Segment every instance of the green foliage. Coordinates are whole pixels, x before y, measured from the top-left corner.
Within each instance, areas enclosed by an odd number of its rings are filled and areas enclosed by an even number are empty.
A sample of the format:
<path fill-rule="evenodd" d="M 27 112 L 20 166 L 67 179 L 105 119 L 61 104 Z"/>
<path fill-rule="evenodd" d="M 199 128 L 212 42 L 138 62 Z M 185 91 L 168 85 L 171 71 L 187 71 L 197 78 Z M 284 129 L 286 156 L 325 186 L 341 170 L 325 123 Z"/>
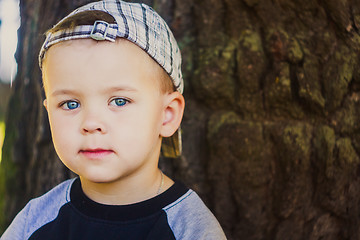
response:
<path fill-rule="evenodd" d="M 0 164 L 1 162 L 2 152 L 2 148 L 5 135 L 5 123 L 2 121 L 0 121 Z"/>
<path fill-rule="evenodd" d="M 9 203 L 9 191 L 15 191 L 16 188 L 13 188 L 14 185 L 9 185 L 9 182 L 16 184 L 18 182 L 17 175 L 18 169 L 13 159 L 13 148 L 15 140 L 17 137 L 17 133 L 18 129 L 15 123 L 14 119 L 15 115 L 20 113 L 13 111 L 9 111 L 7 124 L 6 125 L 6 132 L 5 129 L 5 123 L 3 128 L 5 140 L 3 144 L 2 153 L 2 159 L 0 163 L 0 213 L 6 213 L 8 209 L 7 208 L 6 203 Z M 0 214 L 0 234 L 4 231 L 6 226 L 9 224 L 6 214 Z M 18 106 L 19 103 L 15 96 L 13 96 L 10 101 L 12 106 Z M 20 109 L 15 107 L 14 109 Z"/>
<path fill-rule="evenodd" d="M 5 183 L 3 166 L 1 164 L 2 150 L 3 142 L 5 135 L 5 123 L 1 121 L 0 124 L 0 195 L 3 196 L 5 195 Z M 5 212 L 4 203 L 4 197 L 1 197 L 0 200 L 0 212 Z M 0 217 L 0 233 L 3 232 L 2 226 L 4 225 L 3 222 L 4 219 L 3 218 L 4 214 L 1 214 Z"/>
<path fill-rule="evenodd" d="M 8 101 L 11 91 L 10 86 L 9 84 L 5 84 L 0 82 L 0 121 L 3 121 L 5 119 L 5 115 L 7 107 Z"/>

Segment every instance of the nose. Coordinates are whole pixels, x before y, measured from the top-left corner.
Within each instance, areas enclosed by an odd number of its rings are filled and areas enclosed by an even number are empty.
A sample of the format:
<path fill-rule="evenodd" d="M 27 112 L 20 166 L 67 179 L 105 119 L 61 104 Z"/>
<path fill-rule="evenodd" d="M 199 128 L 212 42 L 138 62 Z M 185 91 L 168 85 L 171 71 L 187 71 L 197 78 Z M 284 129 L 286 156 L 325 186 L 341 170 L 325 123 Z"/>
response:
<path fill-rule="evenodd" d="M 104 132 L 102 128 L 100 127 L 96 128 L 94 127 L 89 126 L 85 127 L 82 129 L 83 133 L 92 133 L 97 132 L 102 133 Z"/>
<path fill-rule="evenodd" d="M 96 113 L 92 114 L 86 114 L 84 117 L 83 122 L 81 128 L 81 130 L 83 134 L 98 133 L 102 133 L 102 134 L 106 133 L 106 130 L 105 123 L 101 117 L 101 114 L 97 114 Z"/>

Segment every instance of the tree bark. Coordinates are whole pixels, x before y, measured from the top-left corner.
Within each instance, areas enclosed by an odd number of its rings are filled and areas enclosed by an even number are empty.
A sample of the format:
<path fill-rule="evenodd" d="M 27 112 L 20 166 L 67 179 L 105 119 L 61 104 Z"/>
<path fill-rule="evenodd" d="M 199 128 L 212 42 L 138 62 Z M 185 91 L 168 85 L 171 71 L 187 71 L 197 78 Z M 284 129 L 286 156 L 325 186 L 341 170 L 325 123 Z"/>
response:
<path fill-rule="evenodd" d="M 182 180 L 198 192 L 219 220 L 229 239 L 359 239 L 360 168 L 360 2 L 353 0 L 306 1 L 227 0 L 192 1 L 188 0 L 149 0 L 144 2 L 154 7 L 170 25 L 182 50 L 185 85 L 186 110 L 182 125 L 184 154 L 179 160 L 161 159 L 160 165 L 169 176 Z M 20 0 L 22 23 L 19 33 L 20 39 L 17 55 L 19 70 L 9 107 L 6 136 L 0 174 L 0 207 L 4 213 L 0 217 L 1 232 L 30 198 L 40 195 L 61 181 L 72 176 L 57 158 L 52 145 L 47 119 L 42 103 L 43 95 L 40 70 L 37 66 L 37 55 L 43 40 L 42 33 L 74 8 L 90 1 Z"/>

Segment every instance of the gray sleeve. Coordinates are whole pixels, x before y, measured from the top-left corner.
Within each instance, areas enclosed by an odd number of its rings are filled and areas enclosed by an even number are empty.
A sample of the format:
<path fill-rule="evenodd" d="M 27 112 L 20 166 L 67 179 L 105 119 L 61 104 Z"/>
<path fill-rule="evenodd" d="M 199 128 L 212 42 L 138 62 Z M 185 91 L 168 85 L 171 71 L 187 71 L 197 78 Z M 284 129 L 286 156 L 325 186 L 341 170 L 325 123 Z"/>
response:
<path fill-rule="evenodd" d="M 27 205 L 19 212 L 10 225 L 1 237 L 0 240 L 7 240 L 28 239 L 35 231 L 49 222 L 55 219 L 61 207 L 69 201 L 69 193 L 73 180 L 68 180 L 54 188 L 47 193 L 40 197 L 29 201 Z"/>
<path fill-rule="evenodd" d="M 14 219 L 11 224 L 4 233 L 1 237 L 0 240 L 7 240 L 22 239 L 26 239 L 25 236 L 25 231 L 26 221 L 30 206 L 30 203 L 28 203 L 17 215 Z"/>
<path fill-rule="evenodd" d="M 225 240 L 226 237 L 220 225 L 215 217 L 211 212 L 205 205 L 198 195 L 190 189 L 184 196 L 172 204 L 168 206 L 164 209 L 167 214 L 168 219 L 168 223 L 174 234 L 176 239 L 187 240 Z"/>

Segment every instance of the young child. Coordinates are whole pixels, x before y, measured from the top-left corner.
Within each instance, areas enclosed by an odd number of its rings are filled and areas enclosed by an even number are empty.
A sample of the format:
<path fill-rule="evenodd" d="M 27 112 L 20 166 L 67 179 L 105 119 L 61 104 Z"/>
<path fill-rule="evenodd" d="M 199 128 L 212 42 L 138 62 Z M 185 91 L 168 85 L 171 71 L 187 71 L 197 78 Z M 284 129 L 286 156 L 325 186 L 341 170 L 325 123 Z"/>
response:
<path fill-rule="evenodd" d="M 29 239 L 167 239 L 217 239 L 226 239 L 222 229 L 213 215 L 199 198 L 197 194 L 179 182 L 174 182 L 158 169 L 158 161 L 163 137 L 171 137 L 177 130 L 181 121 L 185 103 L 182 95 L 183 85 L 181 70 L 181 55 L 174 37 L 163 19 L 149 7 L 144 4 L 128 3 L 117 0 L 106 0 L 88 4 L 72 12 L 49 31 L 40 53 L 39 59 L 43 74 L 43 81 L 46 97 L 44 104 L 48 113 L 54 146 L 62 162 L 79 177 L 62 183 L 41 197 L 31 200 L 17 216 L 0 240 Z"/>

